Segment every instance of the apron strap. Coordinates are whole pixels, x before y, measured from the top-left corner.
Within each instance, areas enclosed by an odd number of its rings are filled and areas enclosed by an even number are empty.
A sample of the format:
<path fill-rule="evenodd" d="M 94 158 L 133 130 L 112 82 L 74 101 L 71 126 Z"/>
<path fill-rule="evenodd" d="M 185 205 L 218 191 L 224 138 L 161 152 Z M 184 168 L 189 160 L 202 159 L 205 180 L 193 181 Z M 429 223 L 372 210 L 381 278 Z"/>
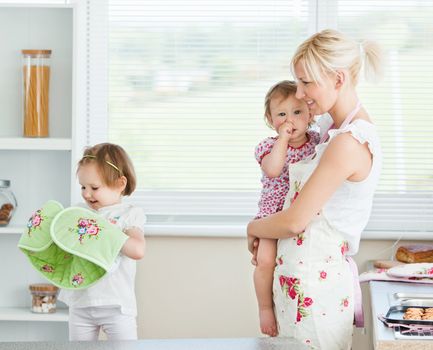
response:
<path fill-rule="evenodd" d="M 329 130 L 333 129 L 334 128 L 334 124 L 333 122 L 323 134 L 319 142 L 320 144 L 326 142 L 329 137 L 329 133 L 328 135 Z"/>
<path fill-rule="evenodd" d="M 347 115 L 340 127 L 340 129 L 342 129 L 348 125 L 352 120 L 357 113 L 358 113 L 362 106 L 360 101 L 358 100 L 356 105 L 354 109 Z M 323 134 L 321 138 L 319 143 L 323 143 L 327 141 L 329 137 L 329 136 L 328 132 L 335 127 L 335 126 L 334 122 L 332 125 L 330 125 L 328 129 Z"/>
<path fill-rule="evenodd" d="M 354 322 L 357 328 L 364 328 L 364 314 L 362 304 L 362 294 L 359 279 L 358 269 L 355 262 L 351 256 L 346 256 L 346 260 L 349 264 L 351 271 L 353 275 L 354 291 Z"/>

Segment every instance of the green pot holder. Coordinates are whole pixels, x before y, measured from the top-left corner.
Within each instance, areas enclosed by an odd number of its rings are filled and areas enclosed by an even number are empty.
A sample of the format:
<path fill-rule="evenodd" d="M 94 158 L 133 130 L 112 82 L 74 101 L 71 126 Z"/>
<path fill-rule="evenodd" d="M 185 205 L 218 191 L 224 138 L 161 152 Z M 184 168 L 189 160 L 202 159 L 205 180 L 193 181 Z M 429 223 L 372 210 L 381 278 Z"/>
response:
<path fill-rule="evenodd" d="M 129 238 L 119 228 L 97 214 L 84 208 L 72 207 L 66 209 L 58 202 L 50 200 L 40 209 L 35 212 L 29 220 L 25 231 L 21 236 L 18 246 L 27 256 L 33 266 L 46 278 L 55 285 L 61 288 L 72 289 L 85 289 L 100 280 L 112 267 L 124 243 Z"/>

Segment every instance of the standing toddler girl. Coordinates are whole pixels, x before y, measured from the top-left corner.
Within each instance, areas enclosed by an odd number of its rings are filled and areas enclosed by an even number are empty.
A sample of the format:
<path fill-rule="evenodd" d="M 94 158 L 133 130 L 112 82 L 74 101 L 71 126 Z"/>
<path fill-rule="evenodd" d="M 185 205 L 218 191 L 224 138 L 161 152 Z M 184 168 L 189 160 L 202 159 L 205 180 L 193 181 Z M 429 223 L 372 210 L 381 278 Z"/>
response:
<path fill-rule="evenodd" d="M 289 189 L 289 164 L 294 163 L 313 153 L 315 145 L 319 144 L 319 134 L 313 131 L 308 130 L 312 117 L 309 112 L 307 103 L 295 97 L 297 87 L 295 82 L 284 80 L 271 87 L 265 98 L 265 122 L 279 134 L 275 137 L 269 137 L 260 142 L 255 150 L 255 156 L 261 167 L 263 175 L 261 181 L 263 186 L 259 203 L 259 212 L 254 219 L 259 219 L 279 211 L 283 208 L 284 201 Z M 275 317 L 273 309 L 272 292 L 273 275 L 276 262 L 276 239 L 261 239 L 257 254 L 256 267 L 254 274 L 254 280 L 259 309 L 260 326 L 262 333 L 272 336 L 278 335 Z"/>
<path fill-rule="evenodd" d="M 78 163 L 77 175 L 81 188 L 81 194 L 85 202 L 85 206 L 101 215 L 113 224 L 118 226 L 129 237 L 124 244 L 118 257 L 116 267 L 111 271 L 100 281 L 87 289 L 79 290 L 62 290 L 58 298 L 69 305 L 69 340 L 97 340 L 100 328 L 104 331 L 109 340 L 130 340 L 137 339 L 137 332 L 136 317 L 137 311 L 134 287 L 136 268 L 136 261 L 142 258 L 144 254 L 145 243 L 143 228 L 146 218 L 142 209 L 131 205 L 122 203 L 122 197 L 129 195 L 134 191 L 136 183 L 135 172 L 131 161 L 126 153 L 120 146 L 108 143 L 102 143 L 86 149 L 82 158 Z"/>

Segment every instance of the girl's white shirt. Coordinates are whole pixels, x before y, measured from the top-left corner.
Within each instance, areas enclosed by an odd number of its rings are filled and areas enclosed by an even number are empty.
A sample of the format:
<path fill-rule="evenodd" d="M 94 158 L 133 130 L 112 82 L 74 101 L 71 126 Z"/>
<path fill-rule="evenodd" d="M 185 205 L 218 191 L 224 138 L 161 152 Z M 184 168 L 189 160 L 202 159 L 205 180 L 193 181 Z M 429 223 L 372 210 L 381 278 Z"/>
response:
<path fill-rule="evenodd" d="M 94 285 L 84 290 L 76 290 L 62 289 L 59 295 L 59 300 L 65 302 L 68 306 L 73 308 L 115 306 L 120 306 L 122 314 L 137 316 L 137 311 L 135 289 L 136 261 L 120 253 L 113 266 L 101 280 Z M 144 231 L 144 225 L 146 221 L 146 216 L 141 208 L 135 207 L 130 204 L 125 204 L 122 203 L 102 208 L 96 211 L 96 212 L 109 221 L 116 224 L 122 230 L 133 227 L 136 227 Z M 92 210 L 84 204 L 80 204 L 79 206 Z"/>

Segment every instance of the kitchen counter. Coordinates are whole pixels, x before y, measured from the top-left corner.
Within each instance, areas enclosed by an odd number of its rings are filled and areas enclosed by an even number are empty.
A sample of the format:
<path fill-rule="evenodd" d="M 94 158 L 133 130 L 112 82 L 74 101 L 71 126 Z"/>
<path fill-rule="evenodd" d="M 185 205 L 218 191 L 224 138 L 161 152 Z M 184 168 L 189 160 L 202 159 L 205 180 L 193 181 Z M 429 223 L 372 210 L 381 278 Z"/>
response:
<path fill-rule="evenodd" d="M 386 315 L 387 312 L 391 305 L 395 305 L 397 302 L 393 300 L 392 295 L 397 292 L 410 293 L 428 293 L 433 294 L 433 285 L 399 282 L 369 281 L 369 287 L 371 298 L 371 303 L 373 322 L 373 342 L 375 350 L 401 349 L 408 350 L 414 350 L 433 349 L 433 337 L 429 337 L 429 340 L 421 339 L 397 339 L 395 338 L 393 329 L 385 327 L 385 326 L 376 316 L 380 314 Z"/>
<path fill-rule="evenodd" d="M 181 339 L 159 340 L 116 341 L 82 342 L 16 342 L 12 343 L 0 342 L 0 350 L 119 350 L 117 349 L 126 350 L 288 350 L 303 350 L 308 348 L 293 339 L 283 338 L 234 338 L 232 339 Z"/>

